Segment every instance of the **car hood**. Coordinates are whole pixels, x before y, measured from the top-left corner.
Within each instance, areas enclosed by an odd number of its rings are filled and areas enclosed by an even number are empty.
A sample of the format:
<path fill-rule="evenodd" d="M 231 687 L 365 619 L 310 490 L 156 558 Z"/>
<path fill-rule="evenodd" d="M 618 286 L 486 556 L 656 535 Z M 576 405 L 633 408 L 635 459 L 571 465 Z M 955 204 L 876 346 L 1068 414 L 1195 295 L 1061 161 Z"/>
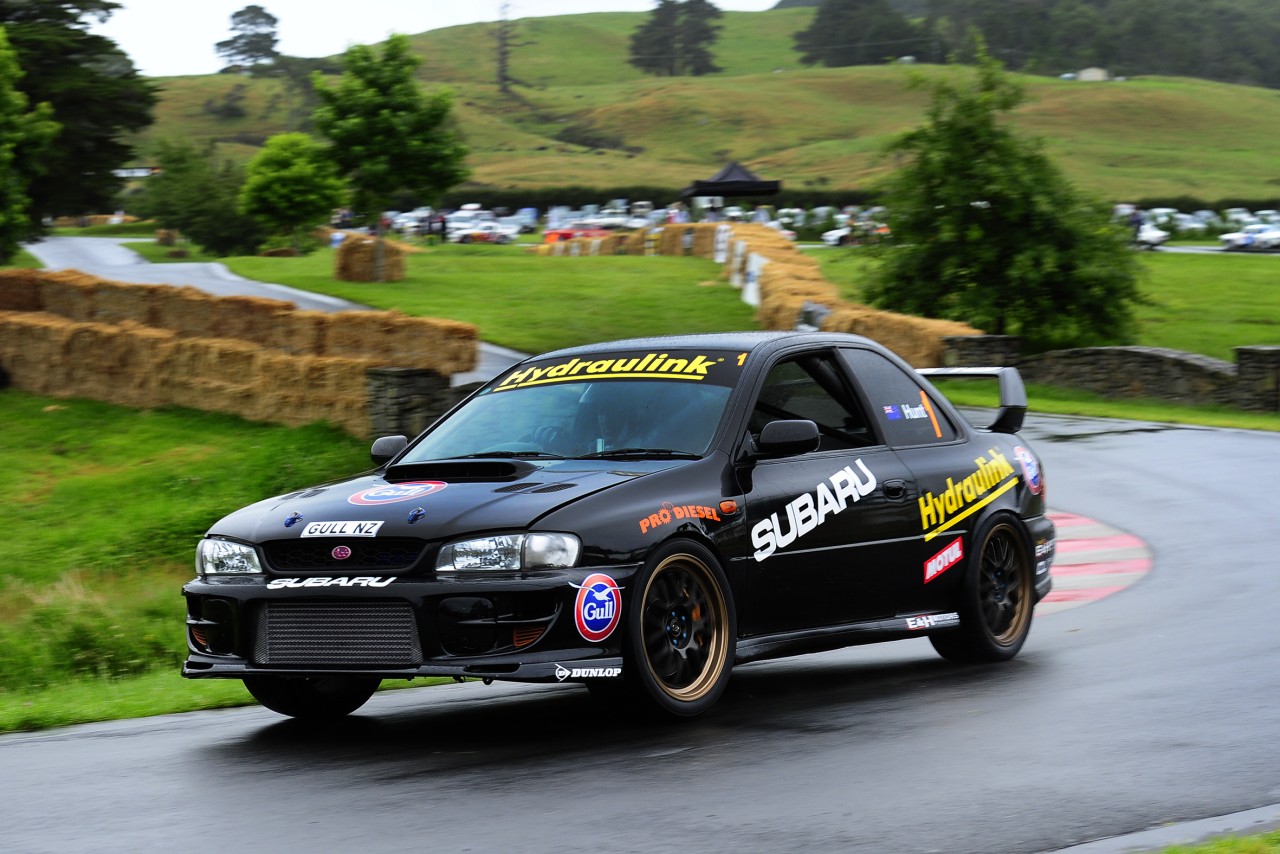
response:
<path fill-rule="evenodd" d="M 548 513 L 580 499 L 658 471 L 682 465 L 688 461 L 562 461 L 534 464 L 523 461 L 448 461 L 401 466 L 277 496 L 246 507 L 220 520 L 207 533 L 255 542 L 315 536 L 390 536 L 443 540 L 468 533 L 525 529 Z"/>

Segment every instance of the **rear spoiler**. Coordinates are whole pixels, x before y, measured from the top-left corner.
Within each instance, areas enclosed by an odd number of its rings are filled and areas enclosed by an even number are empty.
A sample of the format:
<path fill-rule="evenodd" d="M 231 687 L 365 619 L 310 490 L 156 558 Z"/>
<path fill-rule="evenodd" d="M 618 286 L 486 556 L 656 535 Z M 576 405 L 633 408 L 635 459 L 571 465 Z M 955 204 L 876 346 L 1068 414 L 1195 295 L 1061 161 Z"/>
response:
<path fill-rule="evenodd" d="M 1024 383 L 1018 370 L 1013 367 L 966 367 L 962 368 L 916 368 L 918 374 L 927 377 L 944 379 L 949 378 L 994 378 L 998 379 L 1000 400 L 999 409 L 993 422 L 987 429 L 993 432 L 1010 434 L 1018 432 L 1021 428 L 1028 405 L 1028 400 Z"/>

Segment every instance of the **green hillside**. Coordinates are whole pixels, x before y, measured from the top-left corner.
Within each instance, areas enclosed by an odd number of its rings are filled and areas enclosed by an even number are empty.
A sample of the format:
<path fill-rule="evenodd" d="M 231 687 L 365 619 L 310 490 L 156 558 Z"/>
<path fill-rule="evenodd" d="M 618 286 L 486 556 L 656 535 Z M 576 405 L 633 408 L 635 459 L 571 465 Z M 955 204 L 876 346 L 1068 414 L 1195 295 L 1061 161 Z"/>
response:
<path fill-rule="evenodd" d="M 629 35 L 646 17 L 641 13 L 596 13 L 519 21 L 511 68 L 518 98 L 501 97 L 495 83 L 493 24 L 466 25 L 411 36 L 425 86 L 445 85 L 455 92 L 458 118 L 472 152 L 473 181 L 493 188 L 522 188 L 577 184 L 595 186 L 660 185 L 678 188 L 735 158 L 790 188 L 864 189 L 893 166 L 878 154 L 886 140 L 922 122 L 926 94 L 906 89 L 910 76 L 965 73 L 934 66 L 867 66 L 841 69 L 803 68 L 791 47 L 793 34 L 808 25 L 813 9 L 797 8 L 751 13 L 726 13 L 716 55 L 724 73 L 700 78 L 648 78 L 626 63 Z M 1280 197 L 1280 173 L 1273 149 L 1280 134 L 1280 91 L 1178 78 L 1141 78 L 1096 84 L 1022 75 L 1031 99 L 1013 117 L 1022 130 L 1043 137 L 1059 165 L 1082 187 L 1111 199 L 1194 196 L 1207 200 Z M 144 161 L 147 142 L 161 137 L 216 138 L 234 156 L 248 156 L 266 136 L 289 129 L 290 98 L 278 81 L 216 75 L 163 79 L 156 124 L 139 140 Z M 223 101 L 241 86 L 245 117 L 219 120 L 204 108 Z"/>

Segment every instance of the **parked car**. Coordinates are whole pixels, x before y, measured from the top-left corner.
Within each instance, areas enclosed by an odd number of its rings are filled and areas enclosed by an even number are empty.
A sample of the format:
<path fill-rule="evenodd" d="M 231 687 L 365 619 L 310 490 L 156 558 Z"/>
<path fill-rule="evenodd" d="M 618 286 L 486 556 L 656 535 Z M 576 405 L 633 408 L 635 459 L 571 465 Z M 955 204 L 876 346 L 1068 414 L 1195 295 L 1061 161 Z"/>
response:
<path fill-rule="evenodd" d="M 1243 226 L 1241 230 L 1220 235 L 1219 239 L 1222 245 L 1222 249 L 1228 251 L 1262 251 L 1280 248 L 1280 226 L 1264 223 L 1256 223 Z"/>
<path fill-rule="evenodd" d="M 1137 248 L 1154 250 L 1168 241 L 1171 235 L 1168 231 L 1163 230 L 1148 222 L 1143 222 L 1137 229 L 1134 244 Z"/>
<path fill-rule="evenodd" d="M 451 232 L 447 236 L 448 241 L 459 243 L 473 243 L 482 242 L 502 244 L 514 242 L 521 232 L 520 225 L 507 224 L 497 221 L 489 220 L 477 222 L 470 226 L 458 228 Z"/>
<path fill-rule="evenodd" d="M 197 547 L 196 578 L 184 586 L 188 651 L 184 677 L 241 679 L 259 703 L 288 716 L 318 718 L 348 715 L 370 698 L 382 680 L 429 676 L 581 684 L 604 698 L 678 717 L 703 713 L 719 699 L 736 664 L 875 642 L 924 637 L 948 661 L 989 664 L 1014 658 L 1029 634 L 1035 605 L 1050 591 L 1056 527 L 1046 515 L 1045 474 L 1020 429 L 1028 400 L 1016 368 L 916 370 L 876 342 L 849 334 L 787 331 L 656 337 L 577 347 L 530 358 L 502 372 L 416 438 L 382 436 L 371 447 L 375 470 L 265 499 L 215 521 Z M 1001 403 L 989 427 L 977 430 L 926 378 L 937 373 L 997 379 Z"/>

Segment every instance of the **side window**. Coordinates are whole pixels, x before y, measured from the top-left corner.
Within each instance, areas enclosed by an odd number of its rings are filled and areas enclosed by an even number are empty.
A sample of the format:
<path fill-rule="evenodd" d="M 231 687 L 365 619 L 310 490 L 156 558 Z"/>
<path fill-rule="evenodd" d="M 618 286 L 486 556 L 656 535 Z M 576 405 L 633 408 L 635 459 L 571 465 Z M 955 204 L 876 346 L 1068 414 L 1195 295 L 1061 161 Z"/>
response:
<path fill-rule="evenodd" d="M 946 442 L 956 439 L 956 429 L 943 412 L 936 407 L 927 392 L 903 369 L 879 353 L 868 350 L 848 348 L 841 352 L 866 394 L 876 418 L 879 420 L 890 445 L 897 447 Z"/>
<path fill-rule="evenodd" d="M 806 354 L 780 363 L 772 368 L 752 410 L 749 426 L 751 433 L 758 435 L 765 425 L 773 421 L 803 419 L 812 420 L 818 425 L 822 440 L 819 451 L 864 447 L 877 441 L 861 408 L 845 381 L 837 364 L 827 354 Z"/>

